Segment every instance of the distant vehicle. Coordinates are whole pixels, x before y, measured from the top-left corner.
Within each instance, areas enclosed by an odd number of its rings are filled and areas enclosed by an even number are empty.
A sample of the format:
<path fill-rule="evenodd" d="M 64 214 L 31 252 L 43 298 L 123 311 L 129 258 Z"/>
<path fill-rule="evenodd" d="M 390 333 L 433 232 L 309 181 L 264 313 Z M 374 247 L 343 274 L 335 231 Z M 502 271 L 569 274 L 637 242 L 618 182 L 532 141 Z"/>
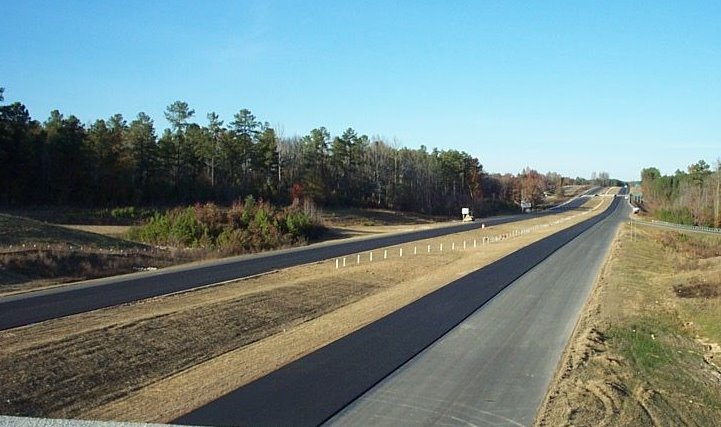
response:
<path fill-rule="evenodd" d="M 633 207 L 633 212 L 634 214 L 638 214 L 640 212 L 640 208 L 638 207 Z"/>

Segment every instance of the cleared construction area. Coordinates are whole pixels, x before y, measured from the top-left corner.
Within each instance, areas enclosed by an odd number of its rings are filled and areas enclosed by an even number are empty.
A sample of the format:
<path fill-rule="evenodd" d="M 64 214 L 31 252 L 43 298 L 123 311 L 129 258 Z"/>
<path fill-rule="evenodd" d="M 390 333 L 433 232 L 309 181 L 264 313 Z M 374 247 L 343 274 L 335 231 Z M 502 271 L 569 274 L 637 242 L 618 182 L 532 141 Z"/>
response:
<path fill-rule="evenodd" d="M 468 273 L 492 262 L 519 248 L 603 210 L 611 202 L 610 198 L 591 198 L 581 209 L 552 216 L 497 226 L 413 243 L 399 247 L 375 250 L 372 263 L 367 253 L 346 257 L 345 268 L 334 259 L 310 265 L 291 268 L 253 278 L 49 321 L 0 333 L 3 347 L 0 351 L 0 379 L 5 385 L 0 410 L 2 414 L 139 421 L 169 421 L 365 325 Z"/>

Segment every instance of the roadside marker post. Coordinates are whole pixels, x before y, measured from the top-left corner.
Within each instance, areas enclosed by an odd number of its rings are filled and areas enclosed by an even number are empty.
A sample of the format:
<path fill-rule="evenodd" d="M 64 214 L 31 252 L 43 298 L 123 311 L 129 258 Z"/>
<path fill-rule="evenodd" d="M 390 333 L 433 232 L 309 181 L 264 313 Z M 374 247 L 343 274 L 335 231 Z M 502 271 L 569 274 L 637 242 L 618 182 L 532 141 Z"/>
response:
<path fill-rule="evenodd" d="M 473 247 L 476 248 L 476 239 L 474 239 L 473 242 Z"/>
<path fill-rule="evenodd" d="M 373 252 L 371 251 L 369 255 L 370 261 L 371 263 L 373 260 Z"/>
<path fill-rule="evenodd" d="M 427 252 L 430 253 L 431 251 L 431 245 L 429 244 L 427 248 Z"/>
<path fill-rule="evenodd" d="M 443 250 L 443 245 L 441 242 L 440 247 L 440 252 L 444 251 Z"/>
<path fill-rule="evenodd" d="M 336 259 L 336 269 L 340 268 L 339 267 L 339 259 Z"/>
<path fill-rule="evenodd" d="M 455 251 L 455 242 L 452 242 L 452 250 Z"/>
<path fill-rule="evenodd" d="M 358 254 L 357 257 L 357 264 L 360 264 L 360 254 Z"/>
<path fill-rule="evenodd" d="M 387 250 L 384 250 L 384 259 L 387 259 Z"/>
<path fill-rule="evenodd" d="M 466 242 L 464 239 L 463 244 L 463 248 L 465 251 L 466 247 Z"/>
<path fill-rule="evenodd" d="M 414 255 L 417 255 L 417 247 L 418 246 L 414 247 Z"/>
<path fill-rule="evenodd" d="M 343 267 L 346 267 L 346 257 L 344 257 L 343 260 Z"/>
<path fill-rule="evenodd" d="M 403 250 L 402 246 L 399 250 L 399 256 L 402 257 L 403 255 Z"/>

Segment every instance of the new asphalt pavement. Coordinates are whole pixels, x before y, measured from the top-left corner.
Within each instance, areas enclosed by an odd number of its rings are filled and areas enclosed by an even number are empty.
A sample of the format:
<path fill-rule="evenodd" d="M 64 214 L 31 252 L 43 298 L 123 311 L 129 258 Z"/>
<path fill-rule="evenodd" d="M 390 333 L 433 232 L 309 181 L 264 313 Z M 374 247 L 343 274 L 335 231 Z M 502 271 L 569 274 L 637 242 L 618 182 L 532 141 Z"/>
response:
<path fill-rule="evenodd" d="M 406 383 L 406 390 L 388 391 L 383 381 L 407 363 L 444 336 L 476 312 L 485 312 L 484 305 L 510 285 L 521 288 L 511 299 L 527 299 L 531 306 L 511 308 L 509 316 L 497 318 L 487 316 L 480 322 L 491 326 L 476 335 L 500 337 L 500 341 L 488 343 L 471 343 L 470 347 L 487 347 L 495 362 L 485 369 L 486 374 L 499 368 L 507 357 L 515 368 L 534 376 L 539 369 L 511 357 L 517 352 L 531 349 L 546 341 L 553 342 L 552 348 L 561 350 L 568 337 L 591 285 L 585 283 L 578 289 L 550 289 L 548 283 L 560 283 L 572 288 L 580 270 L 587 270 L 594 275 L 618 221 L 620 198 L 616 198 L 608 209 L 601 214 L 525 247 L 490 265 L 466 276 L 359 330 L 175 420 L 178 424 L 273 426 L 279 425 L 314 426 L 329 421 L 340 424 L 373 425 L 378 423 L 397 424 L 408 418 L 410 424 L 461 423 L 475 415 L 465 411 L 459 415 L 448 409 L 459 395 L 458 406 L 477 405 L 478 399 L 503 402 L 501 407 L 485 411 L 500 414 L 509 425 L 526 424 L 537 406 L 539 389 L 544 391 L 560 355 L 544 355 L 539 363 L 551 371 L 529 388 L 535 397 L 528 398 L 511 407 L 513 397 L 498 397 L 504 393 L 500 383 L 517 381 L 506 389 L 525 388 L 526 378 L 499 376 L 481 377 L 473 375 L 474 365 L 460 365 L 456 374 L 438 388 L 445 390 L 436 395 L 416 395 L 409 404 L 399 400 L 387 407 L 364 409 L 390 395 L 399 395 L 416 389 L 413 382 Z M 544 280 L 532 294 L 525 293 L 532 286 L 516 280 L 587 231 L 589 237 L 578 241 L 602 240 L 586 258 L 576 258 L 563 266 L 555 279 Z M 413 369 L 416 377 L 430 377 L 432 382 L 417 388 L 432 389 L 454 366 L 448 365 L 436 371 L 433 360 Z M 520 341 L 529 337 L 518 333 L 538 321 L 535 339 Z M 574 298 L 565 317 L 554 318 L 556 309 Z M 537 296 L 552 292 L 553 307 L 546 311 L 541 309 L 547 302 Z M 430 414 L 417 408 L 426 406 L 435 401 L 438 409 Z M 379 395 L 365 394 L 377 385 L 382 388 Z M 456 360 L 474 356 L 464 356 L 466 350 L 459 349 Z M 489 387 L 485 389 L 473 383 L 488 381 Z M 585 247 L 576 247 L 571 253 L 583 252 Z M 493 309 L 495 314 L 507 311 L 502 307 Z M 575 267 L 575 272 L 563 272 L 566 267 Z M 411 417 L 403 408 L 418 412 Z M 451 346 L 461 346 L 464 340 L 454 342 Z M 479 328 L 478 320 L 468 328 Z M 555 270 L 555 260 L 548 269 Z"/>
<path fill-rule="evenodd" d="M 622 202 L 616 213 L 575 239 L 525 274 L 451 331 L 344 409 L 326 424 L 330 426 L 354 426 L 363 425 L 384 426 L 457 425 L 490 426 L 527 426 L 532 424 L 582 309 L 597 278 L 621 218 L 627 218 L 631 208 Z"/>

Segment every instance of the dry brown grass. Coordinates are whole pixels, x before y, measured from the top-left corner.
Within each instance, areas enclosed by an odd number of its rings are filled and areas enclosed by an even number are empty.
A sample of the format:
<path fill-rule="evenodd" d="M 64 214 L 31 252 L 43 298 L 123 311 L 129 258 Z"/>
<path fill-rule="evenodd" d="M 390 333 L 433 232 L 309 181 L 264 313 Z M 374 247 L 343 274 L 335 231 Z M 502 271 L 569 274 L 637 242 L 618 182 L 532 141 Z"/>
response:
<path fill-rule="evenodd" d="M 75 249 L 58 245 L 40 249 L 33 249 L 9 252 L 0 252 L 0 296 L 40 289 L 77 281 L 123 274 L 139 271 L 150 268 L 156 269 L 191 261 L 204 254 L 187 251 L 174 251 L 149 248 L 120 250 L 116 249 L 80 248 Z"/>
<path fill-rule="evenodd" d="M 704 278 L 694 276 L 688 279 L 685 283 L 674 285 L 673 289 L 677 296 L 681 298 L 716 298 L 721 297 L 721 281 L 717 278 L 714 280 L 709 281 Z"/>

